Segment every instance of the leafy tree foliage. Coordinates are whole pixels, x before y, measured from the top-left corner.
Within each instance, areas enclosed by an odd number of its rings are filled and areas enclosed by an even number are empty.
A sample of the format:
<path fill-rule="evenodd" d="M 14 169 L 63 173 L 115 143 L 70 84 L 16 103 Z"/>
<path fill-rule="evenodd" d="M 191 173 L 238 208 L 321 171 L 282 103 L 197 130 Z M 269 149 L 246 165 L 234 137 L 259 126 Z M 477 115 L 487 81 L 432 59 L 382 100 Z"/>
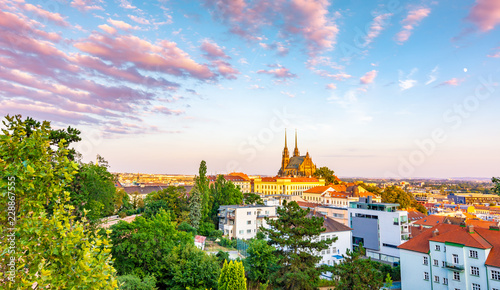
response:
<path fill-rule="evenodd" d="M 327 249 L 334 240 L 332 239 L 319 241 L 315 239 L 325 230 L 323 227 L 323 218 L 315 217 L 306 217 L 309 211 L 300 208 L 297 202 L 293 201 L 288 203 L 284 200 L 282 208 L 277 208 L 278 219 L 274 220 L 265 218 L 270 227 L 269 229 L 260 228 L 269 237 L 269 244 L 277 247 L 276 254 L 278 258 L 278 263 L 277 271 L 273 272 L 271 276 L 271 280 L 274 284 L 282 289 L 315 289 L 319 281 L 319 275 L 328 270 L 323 266 L 315 266 L 322 258 L 313 254 Z"/>
<path fill-rule="evenodd" d="M 219 250 L 216 255 L 217 258 L 220 264 L 221 268 L 222 268 L 225 261 L 230 259 L 229 253 L 221 250 Z"/>
<path fill-rule="evenodd" d="M 242 204 L 243 195 L 238 187 L 234 185 L 234 183 L 225 180 L 223 175 L 218 175 L 216 180 L 210 187 L 211 196 L 213 197 L 213 204 L 211 204 L 210 219 L 214 224 L 218 224 L 218 220 L 217 215 L 219 207 L 223 205 L 237 205 Z"/>
<path fill-rule="evenodd" d="M 260 196 L 258 194 L 252 193 L 246 193 L 242 196 L 244 196 L 244 201 L 246 205 L 264 205 L 264 203 Z"/>
<path fill-rule="evenodd" d="M 347 255 L 344 255 L 344 259 L 338 264 L 333 266 L 332 275 L 337 278 L 336 282 L 335 289 L 350 290 L 364 290 L 366 289 L 377 290 L 381 288 L 383 284 L 384 278 L 383 274 L 372 264 L 370 259 L 365 259 L 360 257 L 361 253 L 359 252 L 351 251 L 347 250 Z"/>
<path fill-rule="evenodd" d="M 227 262 L 226 259 L 222 268 L 220 276 L 218 282 L 218 290 L 246 290 L 246 280 L 245 276 L 244 269 L 242 262 L 234 261 Z"/>
<path fill-rule="evenodd" d="M 268 245 L 266 241 L 261 239 L 250 240 L 247 252 L 248 256 L 244 260 L 248 278 L 252 281 L 262 283 L 264 283 L 269 280 L 272 270 L 276 268 L 277 258 L 275 254 L 275 247 Z"/>
<path fill-rule="evenodd" d="M 493 177 L 492 179 L 492 183 L 493 182 L 495 186 L 494 188 L 494 192 L 499 195 L 500 195 L 500 178 L 497 178 Z"/>
<path fill-rule="evenodd" d="M 19 115 L 13 117 L 7 116 L 0 139 L 0 190 L 5 193 L 10 192 L 14 194 L 2 194 L 0 209 L 5 213 L 9 211 L 15 213 L 16 220 L 6 218 L 10 215 L 0 215 L 0 253 L 0 288 L 16 289 L 41 288 L 68 289 L 85 288 L 116 289 L 117 283 L 110 253 L 110 245 L 106 237 L 102 237 L 87 227 L 85 218 L 77 222 L 71 214 L 74 209 L 69 203 L 69 193 L 65 190 L 71 182 L 78 166 L 67 158 L 68 150 L 64 139 L 51 148 L 52 143 L 50 123 L 45 121 L 34 126 L 27 124 Z M 14 261 L 16 270 L 11 280 L 9 278 L 7 264 Z M 15 245 L 10 244 L 14 241 Z"/>
<path fill-rule="evenodd" d="M 191 244 L 180 244 L 174 248 L 170 254 L 165 258 L 165 275 L 164 284 L 167 289 L 179 290 L 188 289 L 198 289 L 202 290 L 209 289 L 217 289 L 217 282 L 220 272 L 220 268 L 218 260 L 215 255 L 209 255 Z"/>
<path fill-rule="evenodd" d="M 163 210 L 167 211 L 169 208 L 167 202 L 163 200 L 156 200 L 152 201 L 148 201 L 145 206 L 144 215 L 142 215 L 146 218 L 151 218 L 153 217 L 163 209 Z"/>
<path fill-rule="evenodd" d="M 183 186 L 168 186 L 167 188 L 154 192 L 150 193 L 146 198 L 146 207 L 148 207 L 148 203 L 156 201 L 165 201 L 169 210 L 170 210 L 177 222 L 181 222 L 187 220 L 189 208 L 187 199 L 186 190 Z"/>
<path fill-rule="evenodd" d="M 156 284 L 156 278 L 153 276 L 147 276 L 143 279 L 133 275 L 125 275 L 123 276 L 119 276 L 118 279 L 119 285 L 120 283 L 119 289 L 122 290 L 155 290 L 157 289 Z"/>
<path fill-rule="evenodd" d="M 202 197 L 203 199 L 202 193 L 201 193 L 197 183 L 196 182 L 190 193 L 189 202 L 189 220 L 192 226 L 197 229 L 200 225 L 200 221 L 202 220 Z"/>
<path fill-rule="evenodd" d="M 384 189 L 381 195 L 382 199 L 382 202 L 391 203 L 398 203 L 401 209 L 404 209 L 412 207 L 416 208 L 420 212 L 427 214 L 427 211 L 425 207 L 417 202 L 413 195 L 396 186 L 392 186 Z"/>
<path fill-rule="evenodd" d="M 201 195 L 201 212 L 203 220 L 208 221 L 209 219 L 209 215 L 211 208 L 211 200 L 209 188 L 209 181 L 206 175 L 207 171 L 206 161 L 202 160 L 199 167 L 199 175 L 195 179 L 195 186 L 199 191 Z"/>
<path fill-rule="evenodd" d="M 197 229 L 193 227 L 188 223 L 186 222 L 182 222 L 182 223 L 178 225 L 178 230 L 190 233 L 194 236 L 197 234 Z"/>
<path fill-rule="evenodd" d="M 87 216 L 93 224 L 103 217 L 111 215 L 115 212 L 116 190 L 114 183 L 114 176 L 108 170 L 109 164 L 98 154 L 96 163 L 81 164 L 69 189 L 72 204 L 75 208 L 75 214 L 78 218 L 83 216 L 84 211 L 88 212 Z M 123 204 L 123 200 L 119 201 Z"/>
<path fill-rule="evenodd" d="M 380 187 L 376 186 L 369 185 L 364 183 L 362 183 L 359 185 L 368 191 L 377 195 L 381 196 L 382 194 L 382 189 Z"/>
<path fill-rule="evenodd" d="M 321 168 L 317 169 L 313 175 L 314 177 L 319 178 L 325 179 L 326 184 L 338 184 L 341 182 L 340 181 L 337 176 L 334 175 L 334 171 L 329 169 L 328 167 L 319 167 Z"/>

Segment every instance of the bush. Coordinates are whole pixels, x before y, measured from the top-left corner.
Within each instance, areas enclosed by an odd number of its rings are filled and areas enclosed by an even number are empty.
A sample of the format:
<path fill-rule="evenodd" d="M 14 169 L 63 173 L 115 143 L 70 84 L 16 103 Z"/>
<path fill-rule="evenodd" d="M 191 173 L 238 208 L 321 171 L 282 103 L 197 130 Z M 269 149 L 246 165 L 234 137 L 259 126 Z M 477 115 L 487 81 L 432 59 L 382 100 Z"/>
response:
<path fill-rule="evenodd" d="M 232 248 L 236 248 L 237 246 L 237 240 L 231 240 L 227 238 L 222 237 L 218 243 L 220 246 L 225 247 Z"/>
<path fill-rule="evenodd" d="M 120 284 L 119 289 L 122 290 L 156 290 L 156 278 L 153 276 L 147 276 L 142 279 L 134 275 L 124 275 L 126 276 L 121 276 L 117 277 L 119 284 Z"/>
<path fill-rule="evenodd" d="M 120 218 L 123 218 L 127 216 L 127 214 L 126 213 L 122 211 L 123 212 L 119 212 L 118 215 Z"/>
<path fill-rule="evenodd" d="M 193 236 L 197 235 L 197 231 L 196 228 L 192 227 L 191 225 L 186 222 L 181 222 L 183 223 L 179 224 L 177 229 L 180 231 L 188 232 L 193 234 Z"/>
<path fill-rule="evenodd" d="M 201 222 L 199 226 L 198 231 L 199 235 L 210 237 L 208 236 L 212 236 L 212 234 L 215 230 L 215 226 L 213 223 L 209 222 Z"/>

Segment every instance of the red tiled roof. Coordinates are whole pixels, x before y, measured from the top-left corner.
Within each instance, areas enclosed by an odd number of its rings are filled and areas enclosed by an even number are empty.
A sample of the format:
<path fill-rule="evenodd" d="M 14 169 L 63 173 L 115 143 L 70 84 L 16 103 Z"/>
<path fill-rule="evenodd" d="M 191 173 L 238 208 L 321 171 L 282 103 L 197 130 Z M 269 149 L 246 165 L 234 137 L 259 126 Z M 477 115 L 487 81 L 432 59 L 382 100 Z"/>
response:
<path fill-rule="evenodd" d="M 432 237 L 428 240 L 439 242 L 449 242 L 454 243 L 461 244 L 468 247 L 472 247 L 476 248 L 485 249 L 491 248 L 491 245 L 483 238 L 475 232 L 471 233 L 468 232 L 466 227 L 462 227 L 454 225 L 455 229 L 442 234 L 440 233 L 436 237 Z"/>
<path fill-rule="evenodd" d="M 247 174 L 245 174 L 241 172 L 231 172 L 233 173 L 229 173 L 228 175 L 233 176 L 238 176 L 246 180 L 250 180 L 250 179 Z"/>
<path fill-rule="evenodd" d="M 457 228 L 465 232 L 464 229 L 457 225 L 445 224 L 441 223 L 433 227 L 426 229 L 417 236 L 402 244 L 397 248 L 407 250 L 424 253 L 429 253 L 429 241 L 432 237 L 433 231 L 437 229 L 439 233 L 438 237 L 443 235 L 451 231 L 457 230 Z"/>
<path fill-rule="evenodd" d="M 306 193 L 316 193 L 320 194 L 325 192 L 326 191 L 331 188 L 333 189 L 332 186 L 318 186 L 311 188 L 303 192 Z"/>
<path fill-rule="evenodd" d="M 491 250 L 485 263 L 487 265 L 496 267 L 500 267 L 500 231 L 481 228 L 478 228 L 474 230 L 481 236 L 489 242 L 493 248 Z"/>
<path fill-rule="evenodd" d="M 345 192 L 329 192 L 325 194 L 325 197 L 340 198 L 346 198 L 351 197 L 351 195 Z"/>
<path fill-rule="evenodd" d="M 479 219 L 467 219 L 466 221 L 466 225 L 472 225 L 476 228 L 484 228 L 489 229 L 491 225 L 492 226 L 498 226 L 498 223 L 493 221 L 487 221 Z"/>
<path fill-rule="evenodd" d="M 204 243 L 206 239 L 206 237 L 204 236 L 196 235 L 194 239 L 194 242 L 200 243 Z"/>
<path fill-rule="evenodd" d="M 300 207 L 304 207 L 313 208 L 320 206 L 324 206 L 322 205 L 324 204 L 316 203 L 301 201 L 297 201 L 297 202 Z"/>
<path fill-rule="evenodd" d="M 443 223 L 446 217 L 444 216 L 430 215 L 426 217 L 419 220 L 414 223 L 414 225 L 415 225 L 434 226 L 436 226 L 435 225 Z"/>
<path fill-rule="evenodd" d="M 407 209 L 408 215 L 408 219 L 410 222 L 415 221 L 417 221 L 426 217 L 426 215 L 420 212 L 413 209 Z"/>

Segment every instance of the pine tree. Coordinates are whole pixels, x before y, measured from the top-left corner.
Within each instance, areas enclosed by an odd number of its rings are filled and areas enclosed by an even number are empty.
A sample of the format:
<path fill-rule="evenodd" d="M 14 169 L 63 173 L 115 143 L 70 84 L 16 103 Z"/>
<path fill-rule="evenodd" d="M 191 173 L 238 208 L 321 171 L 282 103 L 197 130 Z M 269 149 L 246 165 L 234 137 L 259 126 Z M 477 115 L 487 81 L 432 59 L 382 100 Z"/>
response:
<path fill-rule="evenodd" d="M 282 208 L 277 208 L 278 219 L 274 220 L 265 218 L 270 227 L 269 229 L 260 227 L 262 231 L 268 236 L 270 245 L 277 246 L 276 254 L 278 258 L 278 268 L 271 276 L 271 281 L 278 287 L 282 289 L 316 289 L 319 279 L 319 275 L 323 272 L 329 271 L 326 266 L 315 266 L 322 258 L 313 254 L 328 248 L 335 239 L 321 240 L 317 240 L 318 236 L 325 230 L 323 227 L 323 218 L 315 217 L 307 217 L 309 210 L 301 209 L 297 202 L 293 201 L 288 203 L 284 200 Z"/>
<path fill-rule="evenodd" d="M 219 278 L 218 285 L 218 290 L 246 290 L 246 281 L 243 264 L 242 262 L 234 261 L 236 262 L 230 261 L 228 264 L 226 259 L 225 261 Z"/>
<path fill-rule="evenodd" d="M 202 196 L 197 184 L 196 183 L 190 193 L 189 202 L 189 220 L 192 226 L 197 229 L 199 228 L 200 221 L 202 217 L 202 203 L 201 205 L 202 200 Z"/>
<path fill-rule="evenodd" d="M 199 191 L 201 195 L 202 215 L 202 219 L 204 220 L 208 220 L 209 213 L 211 208 L 210 204 L 209 187 L 209 181 L 207 177 L 206 178 L 207 168 L 206 163 L 203 159 L 200 164 L 199 170 L 199 174 L 195 179 L 195 184 L 198 188 Z"/>

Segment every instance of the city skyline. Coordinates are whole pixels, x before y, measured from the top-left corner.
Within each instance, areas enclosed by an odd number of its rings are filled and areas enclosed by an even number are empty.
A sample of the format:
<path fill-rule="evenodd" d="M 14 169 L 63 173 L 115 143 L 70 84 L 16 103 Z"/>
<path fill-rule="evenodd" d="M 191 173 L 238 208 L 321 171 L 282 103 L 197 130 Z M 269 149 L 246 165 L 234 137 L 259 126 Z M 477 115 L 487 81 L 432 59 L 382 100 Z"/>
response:
<path fill-rule="evenodd" d="M 289 133 L 288 148 L 293 150 L 292 132 L 298 131 L 298 147 L 302 156 L 308 151 L 318 167 L 327 166 L 340 176 L 416 178 L 483 177 L 500 176 L 500 146 L 499 121 L 500 2 L 492 0 L 462 1 L 411 1 L 337 2 L 325 0 L 257 1 L 238 0 L 170 1 L 101 1 L 83 0 L 48 2 L 40 1 L 0 0 L 0 113 L 51 121 L 56 128 L 71 126 L 82 130 L 82 141 L 74 146 L 89 162 L 99 153 L 109 162 L 111 171 L 126 172 L 196 174 L 201 160 L 206 160 L 209 174 L 240 171 L 250 174 L 276 175 L 279 170 L 286 128 Z"/>

